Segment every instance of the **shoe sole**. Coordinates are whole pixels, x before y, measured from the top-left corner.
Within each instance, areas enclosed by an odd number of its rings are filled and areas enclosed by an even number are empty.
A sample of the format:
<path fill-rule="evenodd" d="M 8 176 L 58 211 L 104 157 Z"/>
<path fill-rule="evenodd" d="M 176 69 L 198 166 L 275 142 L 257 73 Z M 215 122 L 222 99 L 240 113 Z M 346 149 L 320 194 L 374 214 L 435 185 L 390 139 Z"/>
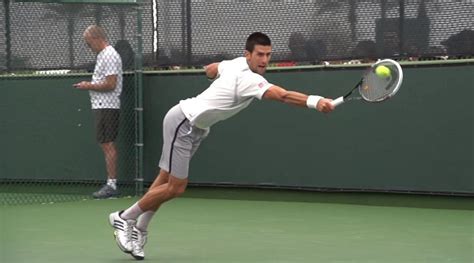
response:
<path fill-rule="evenodd" d="M 117 231 L 114 226 L 114 221 L 113 214 L 110 214 L 109 217 L 109 223 L 114 229 L 114 238 L 118 247 L 125 253 L 130 254 L 131 254 L 132 251 L 127 250 L 126 248 L 122 247 L 117 237 Z"/>
<path fill-rule="evenodd" d="M 143 260 L 144 258 L 145 257 L 138 256 L 131 254 L 133 257 L 134 258 L 137 260 Z"/>

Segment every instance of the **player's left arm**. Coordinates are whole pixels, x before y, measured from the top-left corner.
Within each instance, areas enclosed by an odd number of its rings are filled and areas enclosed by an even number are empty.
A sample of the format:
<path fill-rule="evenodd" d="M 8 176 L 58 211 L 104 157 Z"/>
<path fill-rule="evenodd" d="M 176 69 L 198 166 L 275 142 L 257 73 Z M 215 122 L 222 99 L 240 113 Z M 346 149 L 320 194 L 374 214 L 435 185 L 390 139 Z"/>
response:
<path fill-rule="evenodd" d="M 207 78 L 211 80 L 215 79 L 218 75 L 218 69 L 219 63 L 211 63 L 211 64 L 204 66 L 204 68 Z"/>
<path fill-rule="evenodd" d="M 86 90 L 103 91 L 110 91 L 115 89 L 117 85 L 117 75 L 108 75 L 104 80 L 100 82 L 94 83 L 87 81 L 83 81 L 79 83 L 73 85 L 75 88 L 80 89 Z"/>
<path fill-rule="evenodd" d="M 289 91 L 279 86 L 273 85 L 264 92 L 263 98 L 266 99 L 278 101 L 287 104 L 296 106 L 313 108 L 319 111 L 324 113 L 328 113 L 334 110 L 334 106 L 330 102 L 333 100 L 322 97 L 313 95 L 309 95 L 302 93 L 294 91 Z"/>

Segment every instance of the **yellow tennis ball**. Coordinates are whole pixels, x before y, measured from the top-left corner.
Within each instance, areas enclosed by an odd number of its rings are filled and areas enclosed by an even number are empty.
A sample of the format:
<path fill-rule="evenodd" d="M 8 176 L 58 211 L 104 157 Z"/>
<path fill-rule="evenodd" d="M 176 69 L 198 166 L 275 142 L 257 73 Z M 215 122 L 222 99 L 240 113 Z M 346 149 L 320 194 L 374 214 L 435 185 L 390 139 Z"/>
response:
<path fill-rule="evenodd" d="M 376 75 L 381 78 L 387 78 L 391 76 L 391 72 L 389 68 L 383 65 L 379 65 L 381 66 L 377 66 L 375 70 Z"/>

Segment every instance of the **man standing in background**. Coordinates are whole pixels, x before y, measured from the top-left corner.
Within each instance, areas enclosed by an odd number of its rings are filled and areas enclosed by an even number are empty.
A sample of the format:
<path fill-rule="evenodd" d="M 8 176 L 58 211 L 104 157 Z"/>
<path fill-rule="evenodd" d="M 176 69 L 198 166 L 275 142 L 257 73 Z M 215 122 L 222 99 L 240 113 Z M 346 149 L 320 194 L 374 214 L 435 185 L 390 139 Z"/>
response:
<path fill-rule="evenodd" d="M 117 52 L 109 43 L 106 35 L 103 29 L 99 26 L 91 25 L 83 32 L 83 38 L 92 51 L 97 54 L 97 59 L 92 79 L 92 81 L 84 81 L 74 84 L 75 88 L 83 90 L 89 90 L 92 110 L 95 118 L 96 134 L 96 138 L 104 153 L 107 173 L 107 183 L 99 190 L 93 194 L 93 198 L 108 198 L 118 196 L 119 192 L 117 188 L 117 149 L 115 143 L 118 134 L 120 110 L 120 96 L 122 89 L 122 62 L 120 56 Z"/>

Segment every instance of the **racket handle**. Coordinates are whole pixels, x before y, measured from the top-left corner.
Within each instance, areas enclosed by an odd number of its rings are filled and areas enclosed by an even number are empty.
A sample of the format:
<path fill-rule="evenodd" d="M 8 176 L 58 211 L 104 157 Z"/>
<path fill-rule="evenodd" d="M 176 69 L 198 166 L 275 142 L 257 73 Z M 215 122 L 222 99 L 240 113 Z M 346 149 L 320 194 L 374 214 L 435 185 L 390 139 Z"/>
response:
<path fill-rule="evenodd" d="M 344 103 L 344 97 L 342 96 L 340 97 L 339 97 L 336 99 L 332 101 L 331 100 L 331 104 L 335 107 L 336 107 L 341 104 Z"/>

